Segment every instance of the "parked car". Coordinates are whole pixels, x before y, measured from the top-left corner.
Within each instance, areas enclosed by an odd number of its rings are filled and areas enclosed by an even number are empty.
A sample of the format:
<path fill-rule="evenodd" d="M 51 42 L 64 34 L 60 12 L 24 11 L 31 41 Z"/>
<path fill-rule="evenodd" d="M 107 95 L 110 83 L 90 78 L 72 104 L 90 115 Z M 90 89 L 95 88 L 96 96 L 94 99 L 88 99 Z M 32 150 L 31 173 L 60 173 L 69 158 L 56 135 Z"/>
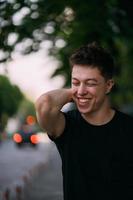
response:
<path fill-rule="evenodd" d="M 25 124 L 23 125 L 22 125 L 20 129 L 14 133 L 12 139 L 13 137 L 13 140 L 17 146 L 22 146 L 24 144 L 29 144 L 33 146 L 35 146 L 39 143 L 39 139 L 36 128 L 34 127 L 36 126 L 30 125 Z"/>

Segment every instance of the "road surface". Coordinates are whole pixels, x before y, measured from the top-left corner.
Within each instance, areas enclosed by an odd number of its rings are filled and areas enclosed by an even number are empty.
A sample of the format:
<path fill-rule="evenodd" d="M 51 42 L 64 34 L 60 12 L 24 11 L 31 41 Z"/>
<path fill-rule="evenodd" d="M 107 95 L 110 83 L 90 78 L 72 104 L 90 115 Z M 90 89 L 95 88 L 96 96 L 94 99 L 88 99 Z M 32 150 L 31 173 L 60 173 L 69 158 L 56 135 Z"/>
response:
<path fill-rule="evenodd" d="M 61 162 L 55 146 L 52 142 L 41 143 L 36 149 L 30 146 L 25 146 L 21 148 L 16 147 L 12 140 L 8 140 L 0 145 L 0 196 L 2 196 L 2 191 L 8 189 L 12 191 L 18 186 L 22 185 L 23 189 L 23 195 L 25 195 L 24 200 L 28 200 L 32 199 L 39 200 L 43 199 L 47 200 L 48 199 L 43 196 L 47 197 L 52 194 L 54 200 L 58 199 L 58 200 L 62 199 L 62 187 L 61 166 Z M 49 197 L 48 200 L 51 200 L 53 199 Z M 34 183 L 36 179 L 36 184 Z M 8 198 L 9 200 L 12 198 Z"/>

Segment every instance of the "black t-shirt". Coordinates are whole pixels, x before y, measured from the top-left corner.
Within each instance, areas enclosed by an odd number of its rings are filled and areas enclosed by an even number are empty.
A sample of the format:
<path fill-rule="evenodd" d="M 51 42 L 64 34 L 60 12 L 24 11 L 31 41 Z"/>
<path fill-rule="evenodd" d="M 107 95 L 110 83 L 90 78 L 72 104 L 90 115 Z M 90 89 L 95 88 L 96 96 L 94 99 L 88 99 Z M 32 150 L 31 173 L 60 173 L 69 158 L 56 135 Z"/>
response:
<path fill-rule="evenodd" d="M 118 111 L 116 111 L 115 115 L 112 120 L 108 123 L 104 125 L 97 126 L 90 124 L 82 118 L 81 114 L 76 110 L 75 110 L 64 113 L 66 121 L 66 125 L 63 134 L 59 137 L 53 140 L 55 143 L 60 154 L 62 161 L 63 184 L 64 194 L 64 200 L 79 200 L 83 199 L 88 200 L 96 200 L 100 199 L 113 200 L 117 199 L 118 200 L 122 198 L 126 199 L 133 199 L 133 119 L 132 117 Z"/>

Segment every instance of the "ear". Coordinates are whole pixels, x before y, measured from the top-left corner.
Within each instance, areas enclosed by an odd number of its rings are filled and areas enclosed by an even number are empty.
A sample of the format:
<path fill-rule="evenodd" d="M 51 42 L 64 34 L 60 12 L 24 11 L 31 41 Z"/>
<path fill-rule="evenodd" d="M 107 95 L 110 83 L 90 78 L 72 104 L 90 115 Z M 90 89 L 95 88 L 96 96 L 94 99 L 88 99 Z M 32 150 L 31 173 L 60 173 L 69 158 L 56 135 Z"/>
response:
<path fill-rule="evenodd" d="M 106 94 L 110 93 L 110 92 L 112 89 L 114 85 L 114 80 L 112 79 L 108 79 L 110 80 L 107 80 L 106 93 Z"/>

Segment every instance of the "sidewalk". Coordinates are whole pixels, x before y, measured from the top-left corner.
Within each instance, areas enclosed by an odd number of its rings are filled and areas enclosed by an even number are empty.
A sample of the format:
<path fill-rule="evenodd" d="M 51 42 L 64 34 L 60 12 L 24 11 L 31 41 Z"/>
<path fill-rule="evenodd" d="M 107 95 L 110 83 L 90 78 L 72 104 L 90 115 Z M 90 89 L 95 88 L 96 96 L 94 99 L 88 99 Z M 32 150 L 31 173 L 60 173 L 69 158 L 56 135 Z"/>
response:
<path fill-rule="evenodd" d="M 35 171 L 29 180 L 25 180 L 25 184 L 23 190 L 23 195 L 21 196 L 22 197 L 17 199 L 21 200 L 23 199 L 26 200 L 63 200 L 62 187 L 62 183 L 61 166 L 61 162 L 58 152 L 57 154 L 57 150 L 54 144 L 52 145 L 51 146 L 50 155 L 48 163 L 38 166 L 38 170 Z M 18 187 L 18 197 L 20 192 Z"/>

